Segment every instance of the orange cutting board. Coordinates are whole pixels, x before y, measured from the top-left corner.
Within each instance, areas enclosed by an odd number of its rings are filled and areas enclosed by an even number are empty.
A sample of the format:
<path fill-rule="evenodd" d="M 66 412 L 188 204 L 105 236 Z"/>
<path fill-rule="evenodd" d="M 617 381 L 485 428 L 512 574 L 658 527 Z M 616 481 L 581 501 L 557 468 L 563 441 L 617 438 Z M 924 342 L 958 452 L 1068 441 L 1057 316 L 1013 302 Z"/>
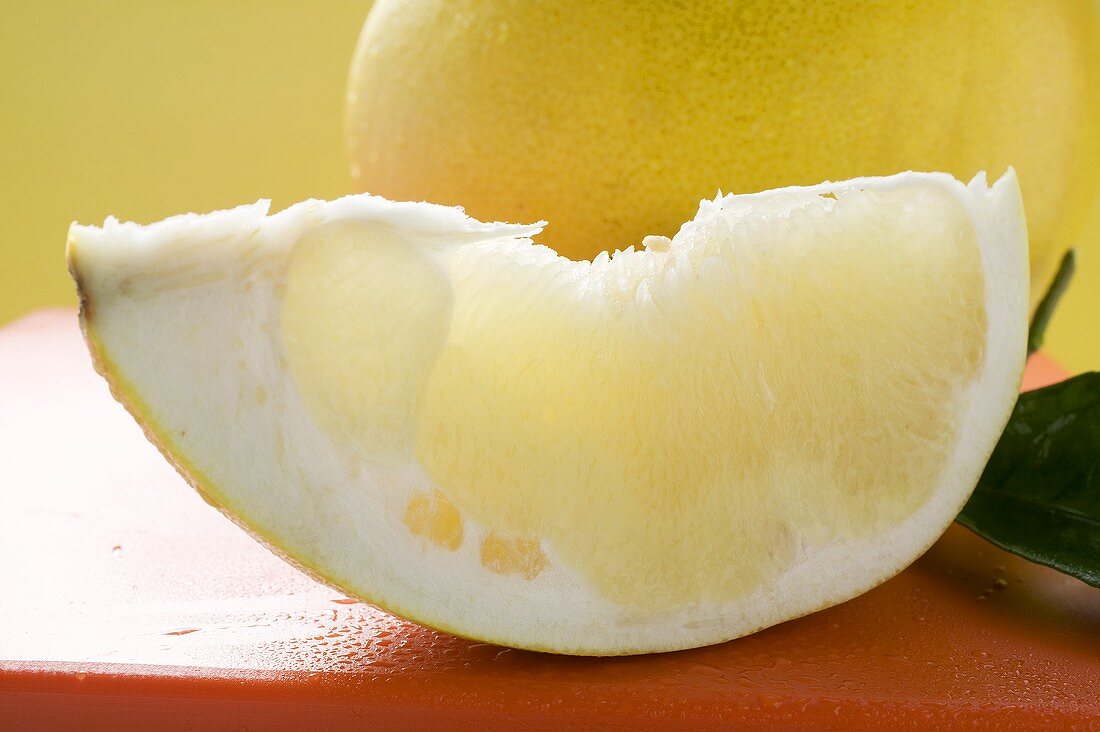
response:
<path fill-rule="evenodd" d="M 602 659 L 551 656 L 469 642 L 407 623 L 314 582 L 269 553 L 200 499 L 170 468 L 93 373 L 71 311 L 37 313 L 0 331 L 0 729 L 113 730 L 365 729 L 760 729 L 885 727 L 1100 728 L 1100 590 L 1008 555 L 955 526 L 923 557 L 895 579 L 848 603 L 723 645 L 663 655 Z M 1061 378 L 1058 368 L 1039 356 L 1029 367 L 1029 386 Z"/>

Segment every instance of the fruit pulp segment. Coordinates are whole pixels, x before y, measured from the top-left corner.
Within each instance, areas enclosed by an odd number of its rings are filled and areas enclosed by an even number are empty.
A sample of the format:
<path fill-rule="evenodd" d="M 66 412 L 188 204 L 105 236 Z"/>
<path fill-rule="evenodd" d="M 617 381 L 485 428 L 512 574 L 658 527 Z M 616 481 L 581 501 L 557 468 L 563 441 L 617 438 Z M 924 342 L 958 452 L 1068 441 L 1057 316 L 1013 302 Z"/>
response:
<path fill-rule="evenodd" d="M 407 447 L 414 431 L 417 402 L 445 334 L 451 299 L 443 276 L 429 260 L 384 225 L 332 222 L 310 231 L 296 242 L 287 268 L 281 320 L 284 350 L 290 370 L 307 386 L 305 395 L 315 418 L 331 432 L 370 447 L 372 459 L 390 464 L 408 460 Z"/>
<path fill-rule="evenodd" d="M 345 229 L 321 242 L 309 238 L 311 282 L 319 272 L 342 273 L 349 281 L 313 289 L 309 297 L 293 297 L 297 252 L 292 260 L 282 318 L 283 338 L 294 378 L 316 420 L 371 459 L 416 461 L 463 518 L 466 541 L 479 541 L 482 564 L 490 570 L 534 579 L 547 563 L 559 563 L 611 601 L 646 609 L 733 600 L 754 590 L 827 542 L 873 536 L 908 516 L 935 491 L 955 438 L 968 382 L 981 368 L 986 320 L 981 259 L 972 223 L 958 201 L 932 186 L 916 185 L 900 190 L 839 192 L 747 211 L 717 209 L 685 226 L 668 251 L 630 251 L 588 262 L 571 262 L 526 242 L 496 242 L 428 252 L 396 245 L 385 231 Z M 384 298 L 376 294 L 375 239 L 415 264 L 389 268 Z M 391 418 L 405 430 L 398 437 L 384 432 Z M 307 342 L 314 351 L 308 359 L 293 356 Z M 438 541 L 427 551 L 451 549 Z"/>

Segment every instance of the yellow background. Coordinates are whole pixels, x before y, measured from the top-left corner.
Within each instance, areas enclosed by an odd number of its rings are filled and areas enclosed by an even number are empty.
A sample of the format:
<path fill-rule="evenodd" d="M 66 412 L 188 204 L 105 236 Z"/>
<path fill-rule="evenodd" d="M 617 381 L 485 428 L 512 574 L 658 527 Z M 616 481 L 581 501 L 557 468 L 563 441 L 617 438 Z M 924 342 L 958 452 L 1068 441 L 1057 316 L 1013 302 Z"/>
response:
<path fill-rule="evenodd" d="M 342 103 L 346 72 L 369 0 L 218 2 L 212 0 L 80 2 L 5 0 L 0 4 L 0 324 L 39 306 L 76 302 L 62 256 L 68 222 L 99 223 L 108 214 L 145 222 L 183 211 L 208 211 L 268 197 L 278 209 L 303 198 L 336 196 L 351 191 L 342 142 Z M 1047 350 L 1075 370 L 1100 368 L 1100 207 L 1096 206 L 1080 250 L 1078 274 L 1049 332 Z"/>

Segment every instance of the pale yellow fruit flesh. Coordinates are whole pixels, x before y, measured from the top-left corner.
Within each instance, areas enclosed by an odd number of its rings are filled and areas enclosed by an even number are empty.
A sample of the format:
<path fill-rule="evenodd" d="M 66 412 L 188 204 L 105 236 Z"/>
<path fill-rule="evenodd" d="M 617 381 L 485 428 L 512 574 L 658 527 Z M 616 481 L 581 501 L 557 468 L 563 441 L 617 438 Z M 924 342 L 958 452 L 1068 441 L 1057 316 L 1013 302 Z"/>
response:
<path fill-rule="evenodd" d="M 333 432 L 371 447 L 371 458 L 392 463 L 404 460 L 415 426 L 417 404 L 445 336 L 450 300 L 448 283 L 430 260 L 386 227 L 335 222 L 305 235 L 296 243 L 287 270 L 281 322 L 286 354 L 292 370 L 318 386 L 309 390 L 315 400 L 314 416 Z"/>
<path fill-rule="evenodd" d="M 655 612 L 693 603 L 726 603 L 748 595 L 797 562 L 808 549 L 884 533 L 929 500 L 953 448 L 966 388 L 982 367 L 987 321 L 981 256 L 971 221 L 958 200 L 932 185 L 895 190 L 842 192 L 805 201 L 783 216 L 749 214 L 734 227 L 723 215 L 684 228 L 675 245 L 577 263 L 525 244 L 470 246 L 428 254 L 384 227 L 335 222 L 307 235 L 295 245 L 287 270 L 280 332 L 290 371 L 314 419 L 336 440 L 355 444 L 366 460 L 419 463 L 437 491 L 413 496 L 403 515 L 404 529 L 425 539 L 427 551 L 453 552 L 466 541 L 479 542 L 479 560 L 491 571 L 532 580 L 555 561 L 585 579 L 602 598 L 623 605 Z"/>
<path fill-rule="evenodd" d="M 1018 389 L 1026 338 L 1027 235 L 1015 176 L 964 185 L 943 174 L 904 174 L 706 201 L 674 239 L 646 238 L 647 250 L 573 263 L 529 242 L 540 227 L 481 223 L 454 209 L 361 196 L 302 203 L 270 216 L 266 202 L 202 216 L 185 215 L 144 227 L 108 219 L 102 227 L 72 226 L 67 256 L 81 294 L 83 326 L 97 366 L 152 440 L 204 497 L 285 557 L 341 591 L 430 626 L 489 642 L 565 653 L 620 654 L 684 648 L 726 640 L 844 601 L 895 574 L 934 541 L 964 503 L 1008 417 Z"/>

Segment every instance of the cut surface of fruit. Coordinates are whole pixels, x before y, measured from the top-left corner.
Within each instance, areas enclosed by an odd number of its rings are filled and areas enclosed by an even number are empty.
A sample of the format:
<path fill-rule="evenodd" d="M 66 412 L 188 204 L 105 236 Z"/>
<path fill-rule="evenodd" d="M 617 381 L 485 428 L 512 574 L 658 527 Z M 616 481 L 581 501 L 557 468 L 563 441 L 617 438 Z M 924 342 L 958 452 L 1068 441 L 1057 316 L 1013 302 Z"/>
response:
<path fill-rule="evenodd" d="M 1014 403 L 1025 356 L 1028 280 L 1026 227 L 1014 175 L 965 185 L 945 174 L 904 174 L 707 200 L 672 240 L 647 237 L 643 247 L 576 263 L 530 241 L 541 226 L 478 223 L 457 209 L 356 195 L 328 203 L 309 201 L 268 217 L 266 202 L 204 216 L 186 215 L 145 227 L 109 220 L 102 228 L 72 227 L 69 260 L 81 292 L 84 330 L 101 371 L 150 436 L 202 494 L 277 551 L 333 585 L 411 619 L 467 636 L 524 648 L 586 654 L 616 654 L 683 648 L 729 639 L 845 600 L 895 574 L 938 538 L 971 492 Z"/>

